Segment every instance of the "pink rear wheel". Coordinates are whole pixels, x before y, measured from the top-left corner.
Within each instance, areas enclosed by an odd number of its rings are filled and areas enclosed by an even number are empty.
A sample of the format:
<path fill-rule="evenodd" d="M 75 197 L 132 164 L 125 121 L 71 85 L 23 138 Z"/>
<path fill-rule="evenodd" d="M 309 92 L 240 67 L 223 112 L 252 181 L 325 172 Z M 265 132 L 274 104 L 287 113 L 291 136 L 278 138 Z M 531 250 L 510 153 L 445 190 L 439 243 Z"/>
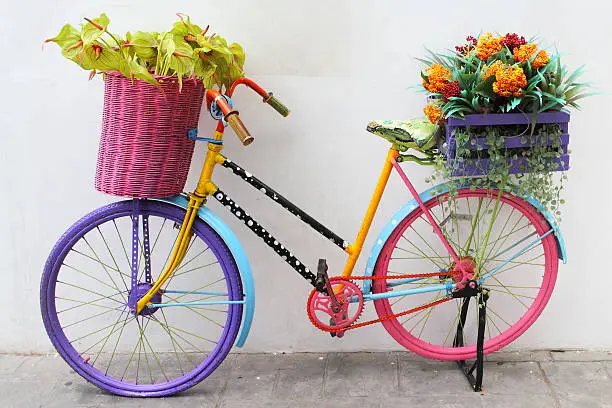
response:
<path fill-rule="evenodd" d="M 453 199 L 449 200 L 447 195 L 432 198 L 425 204 L 441 227 L 443 234 L 462 260 L 475 266 L 472 279 L 481 279 L 482 286 L 490 291 L 487 312 L 484 348 L 485 354 L 498 350 L 513 341 L 529 328 L 539 316 L 551 295 L 556 279 L 558 264 L 558 251 L 553 232 L 538 240 L 552 228 L 535 208 L 520 198 L 507 194 L 498 197 L 498 191 L 461 189 Z M 454 360 L 474 358 L 476 354 L 477 312 L 476 298 L 469 298 L 468 314 L 462 327 L 463 334 L 458 347 L 456 336 L 463 299 L 456 299 L 404 316 L 383 320 L 383 325 L 396 341 L 408 349 L 425 357 L 443 360 Z M 421 209 L 417 208 L 400 221 L 383 246 L 374 271 L 375 276 L 426 273 L 453 270 L 453 261 Z M 446 289 L 381 299 L 374 302 L 379 317 L 383 318 L 446 298 Z M 456 275 L 428 277 L 411 280 L 375 280 L 373 286 L 373 293 L 396 292 L 411 289 L 425 290 L 458 281 Z M 519 252 L 531 244 L 533 245 L 517 256 Z"/>

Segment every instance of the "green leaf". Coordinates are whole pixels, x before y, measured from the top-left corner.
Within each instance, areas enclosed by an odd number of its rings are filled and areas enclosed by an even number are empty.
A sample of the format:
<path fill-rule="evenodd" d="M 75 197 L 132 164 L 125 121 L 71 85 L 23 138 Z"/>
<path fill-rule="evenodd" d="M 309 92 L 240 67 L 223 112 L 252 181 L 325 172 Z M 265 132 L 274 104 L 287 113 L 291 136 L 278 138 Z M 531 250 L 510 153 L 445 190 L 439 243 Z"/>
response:
<path fill-rule="evenodd" d="M 493 91 L 493 84 L 497 78 L 493 75 L 491 75 L 474 88 L 473 92 L 492 99 L 496 96 L 494 92 Z"/>
<path fill-rule="evenodd" d="M 233 55 L 235 64 L 241 69 L 244 67 L 245 59 L 246 58 L 245 53 L 243 49 L 240 45 L 236 43 L 232 43 L 229 47 L 229 48 Z"/>
<path fill-rule="evenodd" d="M 110 22 L 106 14 L 102 13 L 99 17 L 93 19 L 82 26 L 81 33 L 81 38 L 85 45 L 91 44 L 99 38 L 105 31 Z"/>
<path fill-rule="evenodd" d="M 459 73 L 457 78 L 460 88 L 465 90 L 466 89 L 471 89 L 473 86 L 477 78 L 476 74 L 463 73 Z"/>
<path fill-rule="evenodd" d="M 521 100 L 520 98 L 511 98 L 507 105 L 507 109 L 508 111 L 512 111 L 514 109 L 520 104 Z"/>
<path fill-rule="evenodd" d="M 84 54 L 89 62 L 90 61 L 92 68 L 101 71 L 114 71 L 119 70 L 120 63 L 125 57 L 118 51 L 116 51 L 107 47 L 105 49 L 103 46 L 98 57 L 93 46 L 89 46 L 85 48 Z M 100 46 L 98 43 L 94 45 Z"/>
<path fill-rule="evenodd" d="M 128 42 L 132 44 L 131 48 L 133 48 L 134 52 L 137 57 L 150 63 L 154 63 L 157 56 L 157 42 L 156 38 L 152 33 L 137 31 L 132 35 L 128 38 Z"/>
<path fill-rule="evenodd" d="M 424 81 L 428 84 L 429 84 L 429 80 L 427 75 L 426 75 L 421 71 L 420 73 L 421 77 L 423 80 Z"/>
<path fill-rule="evenodd" d="M 149 83 L 155 85 L 159 85 L 151 73 L 144 67 L 139 64 L 134 58 L 127 58 L 121 60 L 119 64 L 119 71 L 127 78 L 131 78 L 145 81 Z"/>
<path fill-rule="evenodd" d="M 204 35 L 196 35 L 196 41 L 199 47 L 195 49 L 199 51 L 197 52 L 205 52 L 203 53 L 210 52 L 213 48 L 213 46 Z"/>
<path fill-rule="evenodd" d="M 166 32 L 160 34 L 157 40 L 158 42 L 158 56 L 155 71 L 156 74 L 165 76 L 170 74 L 170 65 L 173 54 L 175 50 L 174 35 L 170 32 Z"/>
<path fill-rule="evenodd" d="M 62 28 L 57 36 L 53 38 L 48 39 L 44 42 L 54 42 L 63 49 L 65 49 L 72 46 L 81 40 L 80 32 L 70 24 L 65 24 Z"/>

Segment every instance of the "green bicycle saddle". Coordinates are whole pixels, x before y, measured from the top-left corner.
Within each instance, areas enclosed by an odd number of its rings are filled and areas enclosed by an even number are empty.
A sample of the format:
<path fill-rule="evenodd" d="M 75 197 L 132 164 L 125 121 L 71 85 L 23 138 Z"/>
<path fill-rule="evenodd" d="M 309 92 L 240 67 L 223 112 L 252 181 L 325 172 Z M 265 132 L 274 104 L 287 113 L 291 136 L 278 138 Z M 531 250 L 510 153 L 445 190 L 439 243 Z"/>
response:
<path fill-rule="evenodd" d="M 367 126 L 367 131 L 381 137 L 397 146 L 402 150 L 407 150 L 411 144 L 416 144 L 419 149 L 424 150 L 428 150 L 435 146 L 440 134 L 440 126 L 433 124 L 425 117 L 406 120 L 380 120 L 370 122 Z"/>

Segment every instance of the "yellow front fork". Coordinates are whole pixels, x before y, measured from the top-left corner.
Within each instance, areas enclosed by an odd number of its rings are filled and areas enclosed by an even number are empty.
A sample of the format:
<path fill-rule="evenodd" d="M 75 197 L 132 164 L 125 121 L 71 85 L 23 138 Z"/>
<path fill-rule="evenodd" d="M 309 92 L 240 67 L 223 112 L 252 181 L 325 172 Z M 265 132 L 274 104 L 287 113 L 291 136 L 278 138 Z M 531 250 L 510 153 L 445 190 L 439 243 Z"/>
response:
<path fill-rule="evenodd" d="M 136 303 L 136 314 L 140 312 L 149 304 L 152 297 L 160 290 L 162 286 L 172 275 L 184 258 L 193 234 L 192 227 L 197 215 L 199 209 L 205 200 L 207 196 L 215 193 L 217 188 L 211 181 L 212 175 L 216 164 L 222 164 L 225 159 L 220 153 L 222 146 L 217 144 L 209 143 L 207 153 L 198 184 L 194 192 L 189 195 L 189 205 L 170 259 L 164 270 L 148 292 Z M 215 140 L 221 140 L 224 133 L 216 131 L 214 137 Z"/>

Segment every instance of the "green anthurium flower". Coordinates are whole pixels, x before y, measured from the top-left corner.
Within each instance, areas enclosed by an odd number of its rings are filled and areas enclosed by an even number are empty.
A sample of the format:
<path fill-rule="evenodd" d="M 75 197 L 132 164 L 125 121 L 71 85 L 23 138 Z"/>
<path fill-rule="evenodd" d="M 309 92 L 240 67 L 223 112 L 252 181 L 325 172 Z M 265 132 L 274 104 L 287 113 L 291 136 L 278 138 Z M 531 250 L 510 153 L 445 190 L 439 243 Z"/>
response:
<path fill-rule="evenodd" d="M 102 13 L 99 17 L 92 19 L 86 19 L 88 22 L 82 26 L 81 33 L 81 38 L 86 45 L 92 43 L 102 36 L 110 22 L 106 14 Z"/>
<path fill-rule="evenodd" d="M 69 24 L 65 24 L 62 28 L 60 32 L 56 37 L 45 40 L 45 43 L 50 42 L 54 42 L 60 46 L 60 48 L 65 49 L 71 47 L 79 41 L 81 41 L 81 37 L 80 32 L 76 28 Z"/>

